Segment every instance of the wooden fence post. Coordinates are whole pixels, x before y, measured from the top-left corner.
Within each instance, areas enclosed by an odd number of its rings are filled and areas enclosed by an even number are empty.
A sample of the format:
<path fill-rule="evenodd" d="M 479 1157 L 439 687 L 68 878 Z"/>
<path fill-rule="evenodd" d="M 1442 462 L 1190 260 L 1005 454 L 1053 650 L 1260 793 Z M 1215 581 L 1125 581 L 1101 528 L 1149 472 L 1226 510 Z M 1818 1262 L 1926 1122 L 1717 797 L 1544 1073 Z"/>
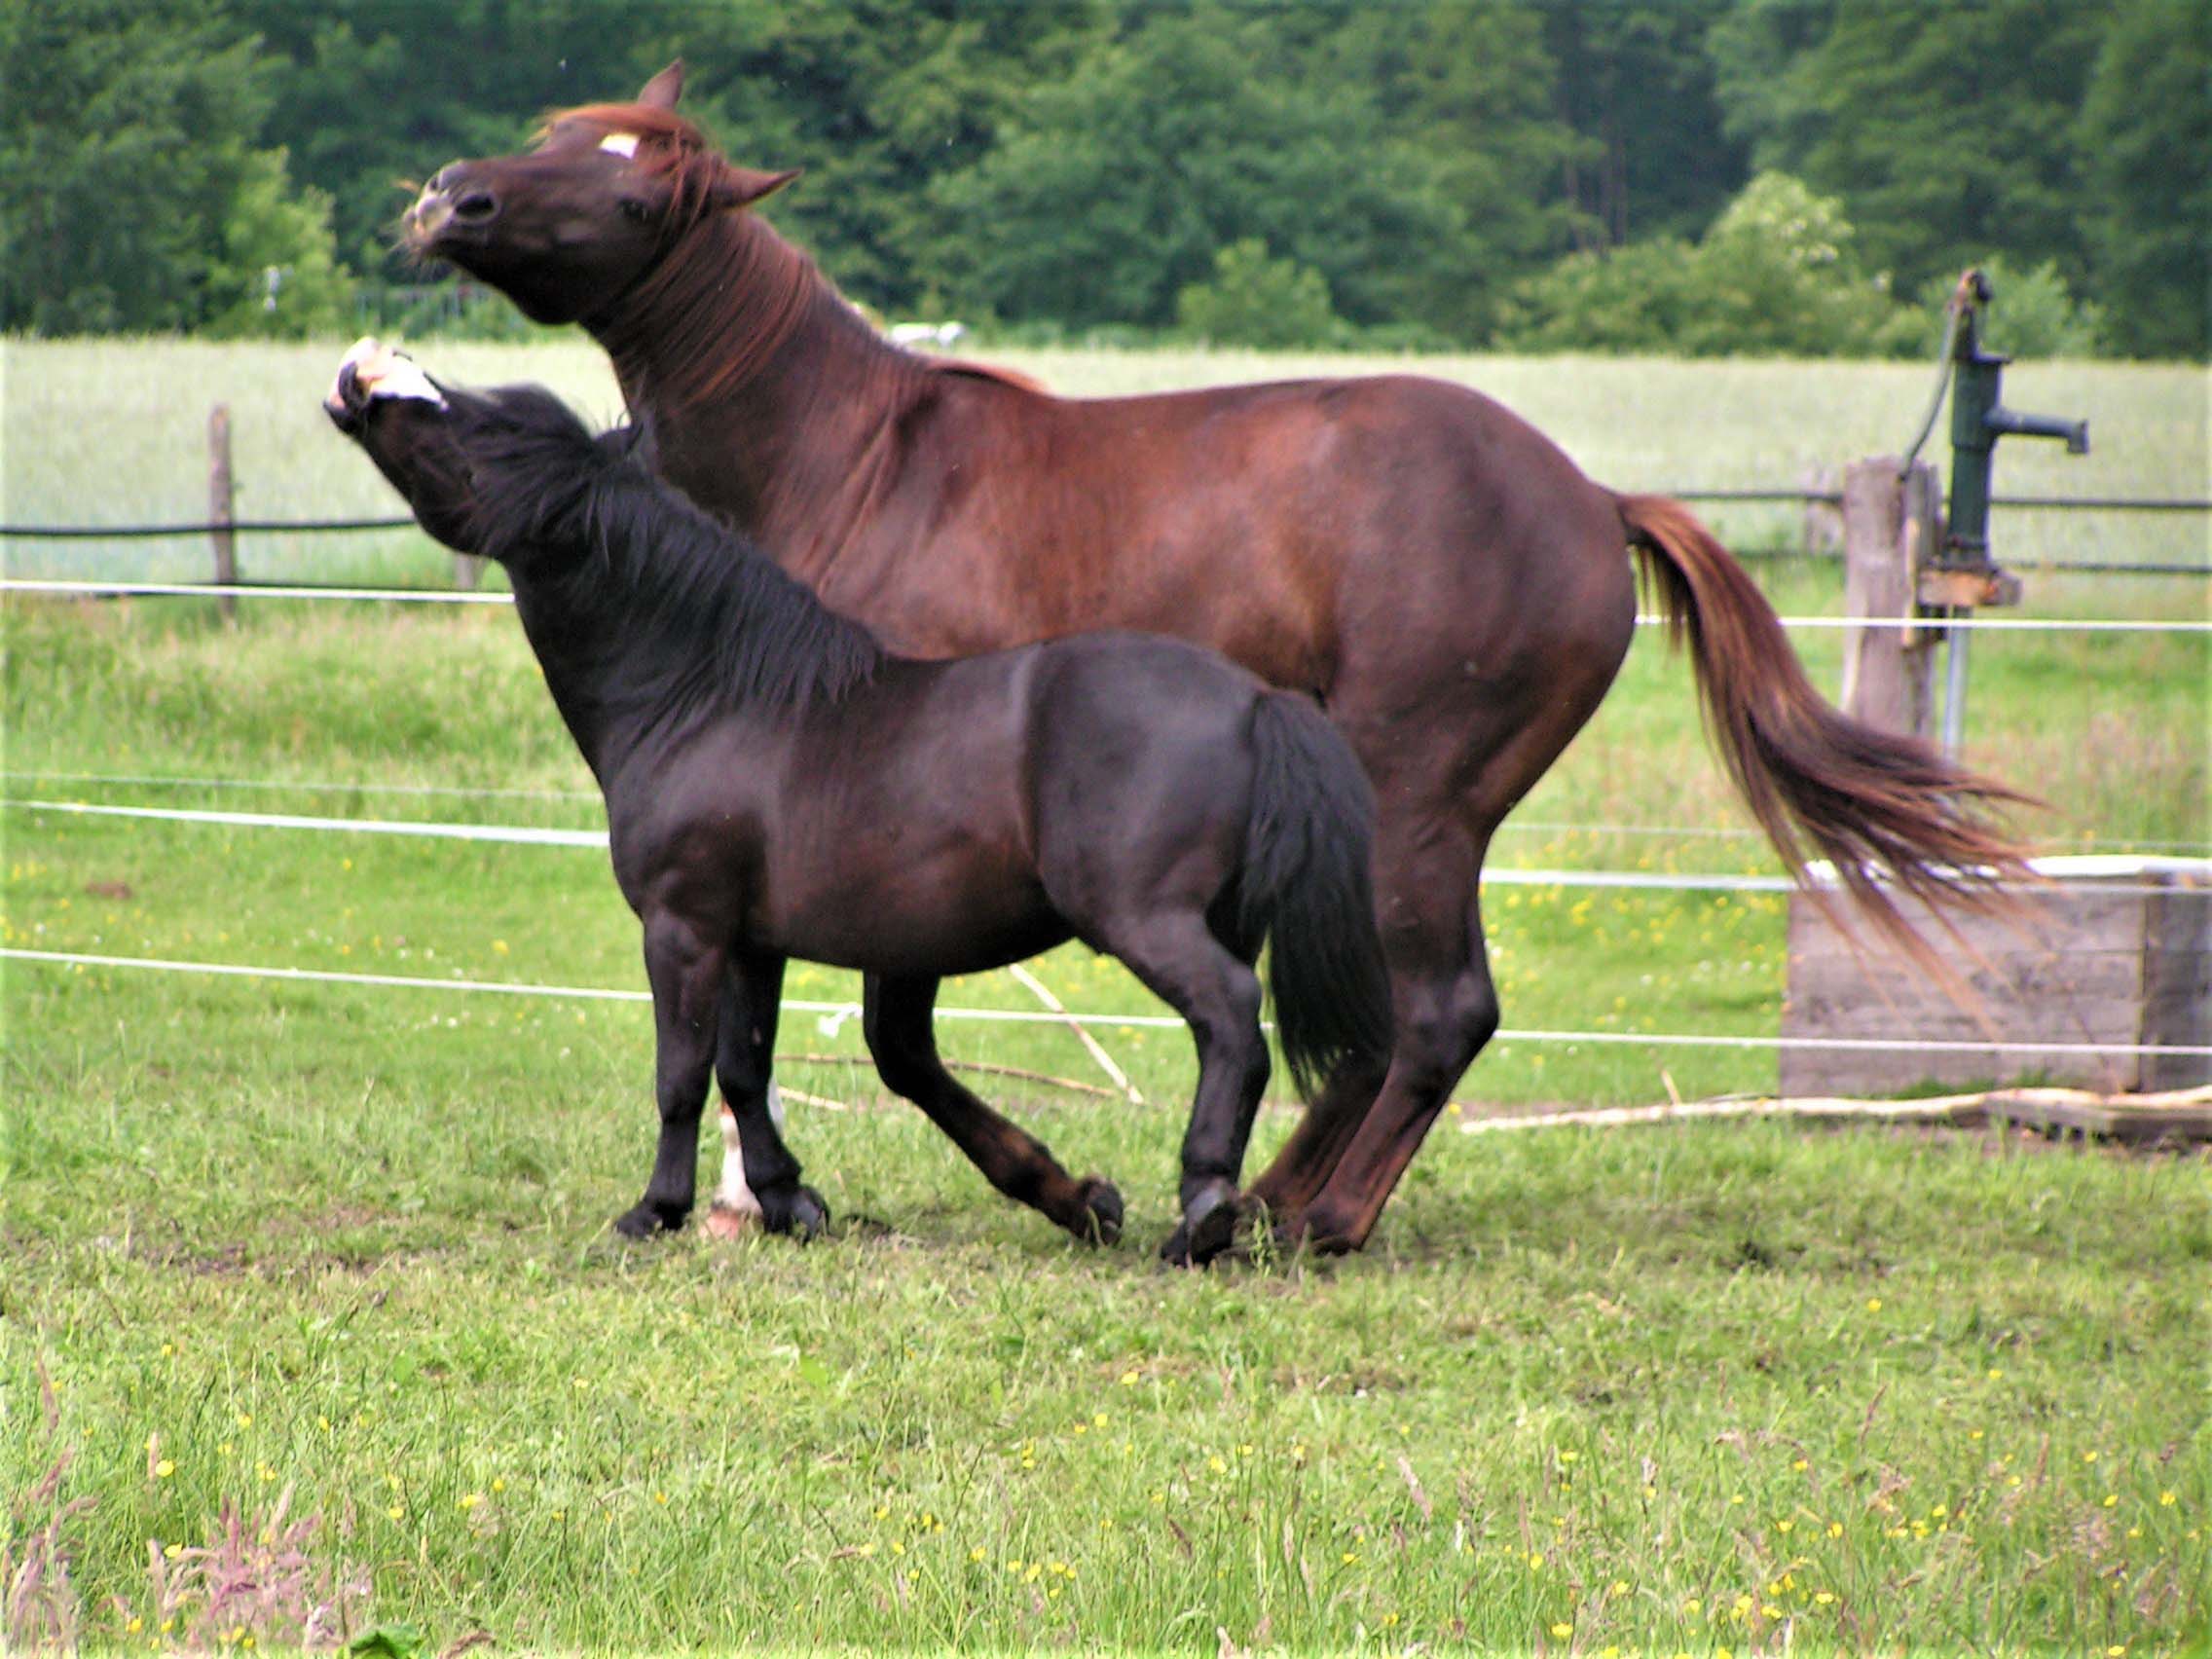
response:
<path fill-rule="evenodd" d="M 1846 629 L 1841 705 L 1848 714 L 1885 729 L 1925 737 L 1931 731 L 1934 633 L 1917 616 L 1917 582 L 1920 566 L 1933 560 L 1940 548 L 1939 495 L 1934 469 L 1921 463 L 1903 471 L 1894 457 L 1854 462 L 1846 471 L 1843 493 L 1847 616 L 1869 619 L 1867 625 Z"/>
<path fill-rule="evenodd" d="M 215 583 L 227 586 L 238 582 L 234 533 L 233 483 L 230 413 L 227 404 L 217 403 L 211 407 L 207 428 L 209 456 L 209 518 Z M 236 596 L 226 593 L 218 597 L 219 609 L 226 621 L 236 620 Z"/>

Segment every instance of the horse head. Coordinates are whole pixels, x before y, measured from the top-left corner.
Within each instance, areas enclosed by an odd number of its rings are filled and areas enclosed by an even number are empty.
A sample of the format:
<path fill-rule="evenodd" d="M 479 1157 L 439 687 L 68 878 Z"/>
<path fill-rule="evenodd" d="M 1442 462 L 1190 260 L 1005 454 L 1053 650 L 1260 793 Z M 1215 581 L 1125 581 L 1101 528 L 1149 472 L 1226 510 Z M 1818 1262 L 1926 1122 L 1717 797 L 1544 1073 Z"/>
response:
<path fill-rule="evenodd" d="M 750 207 L 797 176 L 796 171 L 765 172 L 735 166 L 711 148 L 698 128 L 674 111 L 682 86 L 680 62 L 648 80 L 636 102 L 584 105 L 548 116 L 532 147 L 515 155 L 451 162 L 432 175 L 402 219 L 402 235 L 417 258 L 448 262 L 506 293 L 534 320 L 554 324 L 587 319 L 608 308 L 651 270 L 683 234 L 711 215 Z"/>

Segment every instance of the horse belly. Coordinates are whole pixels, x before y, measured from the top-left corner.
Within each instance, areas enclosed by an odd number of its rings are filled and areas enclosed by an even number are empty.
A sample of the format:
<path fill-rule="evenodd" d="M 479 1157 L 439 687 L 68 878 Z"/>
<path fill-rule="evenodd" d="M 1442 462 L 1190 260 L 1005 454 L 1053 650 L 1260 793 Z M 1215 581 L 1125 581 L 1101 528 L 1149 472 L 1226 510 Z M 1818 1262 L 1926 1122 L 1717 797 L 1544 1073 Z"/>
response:
<path fill-rule="evenodd" d="M 1050 947 L 1067 936 L 1027 860 L 1017 849 L 956 831 L 933 835 L 915 831 L 911 825 L 893 821 L 854 830 L 772 877 L 766 929 L 776 947 L 802 959 L 869 972 L 948 976 L 999 967 Z"/>
<path fill-rule="evenodd" d="M 1004 964 L 1054 941 L 1055 923 L 1034 866 L 1019 765 L 1020 695 L 1009 682 L 1020 672 L 1015 658 L 888 669 L 872 687 L 793 746 L 785 775 L 787 808 L 770 853 L 760 904 L 776 945 L 805 959 L 881 972 L 954 974 Z"/>

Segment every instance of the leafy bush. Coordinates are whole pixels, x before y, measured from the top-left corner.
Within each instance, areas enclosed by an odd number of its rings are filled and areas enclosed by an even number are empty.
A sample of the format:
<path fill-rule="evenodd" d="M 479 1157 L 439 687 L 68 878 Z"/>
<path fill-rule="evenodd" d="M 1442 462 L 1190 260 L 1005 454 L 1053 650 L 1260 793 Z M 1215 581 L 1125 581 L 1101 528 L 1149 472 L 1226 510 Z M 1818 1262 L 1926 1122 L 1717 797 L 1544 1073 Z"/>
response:
<path fill-rule="evenodd" d="M 1291 260 L 1272 257 L 1259 239 L 1243 239 L 1216 252 L 1212 280 L 1184 287 L 1177 297 L 1177 320 L 1183 331 L 1214 343 L 1272 349 L 1329 345 L 1343 333 L 1343 326 L 1334 310 L 1326 280 L 1318 272 Z"/>
<path fill-rule="evenodd" d="M 310 186 L 295 190 L 288 179 L 285 154 L 280 150 L 249 154 L 222 228 L 223 259 L 213 283 L 232 299 L 208 319 L 207 330 L 216 337 L 298 338 L 345 333 L 352 319 L 354 282 L 334 258 L 330 198 Z"/>
<path fill-rule="evenodd" d="M 1755 176 L 1696 243 L 1662 238 L 1601 254 L 1575 253 L 1515 289 L 1497 339 L 1502 347 L 1527 350 L 1668 351 L 1688 355 L 1880 356 L 1915 354 L 1929 333 L 1926 314 L 1902 308 L 1891 296 L 1886 276 L 1865 275 L 1852 256 L 1853 230 L 1838 203 L 1782 173 Z"/>

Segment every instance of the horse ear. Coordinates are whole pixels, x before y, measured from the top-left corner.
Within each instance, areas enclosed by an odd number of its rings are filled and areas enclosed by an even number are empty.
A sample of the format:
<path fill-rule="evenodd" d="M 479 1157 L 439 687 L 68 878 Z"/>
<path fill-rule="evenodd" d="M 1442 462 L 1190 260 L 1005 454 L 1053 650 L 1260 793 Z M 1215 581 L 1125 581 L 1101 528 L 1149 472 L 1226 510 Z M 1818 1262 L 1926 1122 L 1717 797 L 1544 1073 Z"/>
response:
<path fill-rule="evenodd" d="M 722 210 L 747 207 L 766 198 L 800 176 L 801 169 L 767 172 L 725 164 L 717 178 L 709 197 L 710 210 Z"/>
<path fill-rule="evenodd" d="M 641 92 L 636 101 L 644 106 L 671 110 L 676 107 L 682 94 L 684 71 L 682 60 L 679 58 L 649 79 Z"/>

